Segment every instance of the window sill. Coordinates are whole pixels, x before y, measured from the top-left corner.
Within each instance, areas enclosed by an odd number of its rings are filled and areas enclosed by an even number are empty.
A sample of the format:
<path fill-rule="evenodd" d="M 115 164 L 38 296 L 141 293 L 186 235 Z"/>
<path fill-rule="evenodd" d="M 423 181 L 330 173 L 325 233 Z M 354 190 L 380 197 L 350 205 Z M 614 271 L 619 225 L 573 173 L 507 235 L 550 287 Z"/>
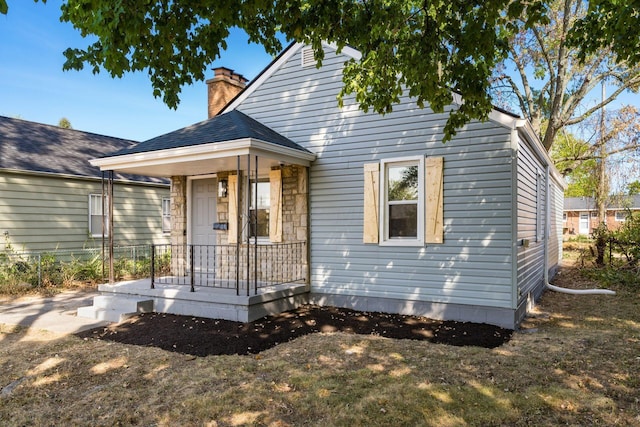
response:
<path fill-rule="evenodd" d="M 424 246 L 424 242 L 417 240 L 388 240 L 384 241 L 380 241 L 379 246 L 400 247 L 422 247 Z"/>

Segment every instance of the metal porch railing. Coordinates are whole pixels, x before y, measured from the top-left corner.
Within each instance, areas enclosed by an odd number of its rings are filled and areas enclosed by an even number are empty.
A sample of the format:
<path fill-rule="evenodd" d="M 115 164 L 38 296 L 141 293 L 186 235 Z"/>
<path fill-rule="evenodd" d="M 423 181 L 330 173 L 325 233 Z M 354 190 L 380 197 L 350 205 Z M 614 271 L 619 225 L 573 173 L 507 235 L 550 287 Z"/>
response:
<path fill-rule="evenodd" d="M 193 292 L 196 287 L 206 287 L 236 290 L 236 294 L 257 294 L 259 289 L 280 284 L 299 282 L 305 282 L 307 274 L 307 250 L 305 242 L 294 242 L 290 243 L 279 243 L 240 245 L 151 245 L 151 289 L 157 284 L 188 285 Z"/>

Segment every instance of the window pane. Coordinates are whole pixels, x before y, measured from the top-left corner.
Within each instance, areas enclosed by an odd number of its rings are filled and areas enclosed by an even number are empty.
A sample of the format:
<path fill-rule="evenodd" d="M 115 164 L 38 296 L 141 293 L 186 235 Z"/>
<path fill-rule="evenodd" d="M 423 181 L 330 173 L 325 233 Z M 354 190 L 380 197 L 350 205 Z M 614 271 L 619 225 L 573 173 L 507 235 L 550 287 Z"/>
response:
<path fill-rule="evenodd" d="M 102 235 L 102 216 L 100 215 L 91 215 L 90 220 L 90 229 L 91 235 Z"/>
<path fill-rule="evenodd" d="M 269 237 L 270 188 L 270 183 L 267 181 L 253 181 L 251 184 L 249 222 L 250 237 Z M 257 230 L 255 223 L 257 213 Z M 257 210 L 256 207 L 256 195 L 257 197 Z"/>
<path fill-rule="evenodd" d="M 270 182 L 252 182 L 250 205 L 251 205 L 251 209 L 255 209 L 256 200 L 254 195 L 256 190 L 256 184 L 257 186 L 257 205 L 258 209 L 268 209 L 270 205 Z"/>
<path fill-rule="evenodd" d="M 412 166 L 388 166 L 388 201 L 413 200 L 418 200 L 418 168 L 417 164 Z"/>
<path fill-rule="evenodd" d="M 91 205 L 90 204 L 91 214 L 94 215 L 102 215 L 102 196 L 100 195 L 90 195 L 90 199 Z"/>
<path fill-rule="evenodd" d="M 408 237 L 417 238 L 417 204 L 400 204 L 398 205 L 389 205 L 389 238 Z"/>

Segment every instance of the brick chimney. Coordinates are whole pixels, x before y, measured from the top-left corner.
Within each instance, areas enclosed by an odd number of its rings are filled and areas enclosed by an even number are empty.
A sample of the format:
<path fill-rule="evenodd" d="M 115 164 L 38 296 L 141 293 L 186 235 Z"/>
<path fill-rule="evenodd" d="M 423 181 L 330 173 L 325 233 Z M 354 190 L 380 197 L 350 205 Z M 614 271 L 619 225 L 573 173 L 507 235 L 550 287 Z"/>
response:
<path fill-rule="evenodd" d="M 232 70 L 224 67 L 213 68 L 214 73 L 214 77 L 206 81 L 208 88 L 208 118 L 216 116 L 224 107 L 232 99 L 246 86 L 247 80 L 241 75 L 236 73 Z"/>

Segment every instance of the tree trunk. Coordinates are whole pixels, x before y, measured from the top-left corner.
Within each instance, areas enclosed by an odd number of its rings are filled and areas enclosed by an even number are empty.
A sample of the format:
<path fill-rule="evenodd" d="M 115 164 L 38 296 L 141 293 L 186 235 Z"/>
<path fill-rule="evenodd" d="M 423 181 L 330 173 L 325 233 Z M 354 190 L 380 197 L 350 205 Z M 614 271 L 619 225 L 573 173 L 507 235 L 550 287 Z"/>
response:
<path fill-rule="evenodd" d="M 608 179 L 606 165 L 608 155 L 604 138 L 605 134 L 605 121 L 604 116 L 605 112 L 603 107 L 601 120 L 599 158 L 597 163 L 598 167 L 596 174 L 597 178 L 597 187 L 595 200 L 597 208 L 599 224 L 595 234 L 596 240 L 596 265 L 600 267 L 604 266 L 604 259 L 606 248 L 608 233 L 606 222 L 606 206 L 608 195 Z M 605 98 L 605 89 L 603 84 L 602 91 L 602 97 Z"/>

